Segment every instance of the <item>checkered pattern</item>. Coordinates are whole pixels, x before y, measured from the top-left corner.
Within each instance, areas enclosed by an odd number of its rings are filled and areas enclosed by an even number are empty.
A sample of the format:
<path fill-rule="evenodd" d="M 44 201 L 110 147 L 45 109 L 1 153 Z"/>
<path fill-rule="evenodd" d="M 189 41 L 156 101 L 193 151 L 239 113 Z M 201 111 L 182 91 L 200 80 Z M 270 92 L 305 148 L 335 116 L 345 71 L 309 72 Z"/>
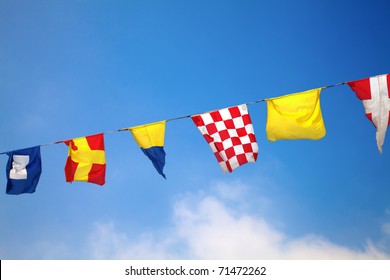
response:
<path fill-rule="evenodd" d="M 224 173 L 229 172 L 242 165 L 248 162 L 255 162 L 258 154 L 258 145 L 255 136 L 253 127 L 246 104 L 194 116 L 191 117 L 195 124 L 201 132 L 213 151 Z"/>

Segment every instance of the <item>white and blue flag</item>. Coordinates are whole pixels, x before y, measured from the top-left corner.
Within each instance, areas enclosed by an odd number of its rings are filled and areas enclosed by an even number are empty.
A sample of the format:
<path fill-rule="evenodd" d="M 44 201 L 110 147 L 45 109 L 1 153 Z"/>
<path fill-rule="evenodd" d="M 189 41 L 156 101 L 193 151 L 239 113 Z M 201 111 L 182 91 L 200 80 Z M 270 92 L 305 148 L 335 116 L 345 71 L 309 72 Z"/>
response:
<path fill-rule="evenodd" d="M 11 194 L 34 193 L 40 178 L 41 170 L 41 162 L 40 145 L 35 147 L 29 148 L 8 152 L 6 153 L 9 157 L 6 168 L 7 184 L 6 193 Z"/>

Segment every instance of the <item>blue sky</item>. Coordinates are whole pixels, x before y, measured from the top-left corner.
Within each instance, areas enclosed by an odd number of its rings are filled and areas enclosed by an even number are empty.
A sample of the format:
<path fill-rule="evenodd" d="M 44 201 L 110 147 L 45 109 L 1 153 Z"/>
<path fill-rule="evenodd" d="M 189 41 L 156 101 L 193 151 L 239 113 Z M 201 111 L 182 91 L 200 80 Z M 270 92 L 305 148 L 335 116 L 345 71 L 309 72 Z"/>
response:
<path fill-rule="evenodd" d="M 0 111 L 0 151 L 9 151 L 227 107 L 314 88 L 389 73 L 389 5 L 387 1 L 108 1 L 38 1 L 0 0 Z M 209 147 L 190 118 L 167 123 L 165 141 L 167 181 L 161 177 L 138 147 L 129 132 L 105 134 L 107 166 L 106 183 L 103 187 L 85 183 L 65 183 L 64 170 L 68 148 L 63 144 L 41 147 L 43 170 L 36 193 L 16 196 L 6 195 L 5 154 L 0 157 L 4 170 L 0 180 L 4 190 L 0 197 L 0 259 L 225 259 L 304 259 L 308 258 L 355 259 L 390 258 L 390 180 L 388 173 L 390 158 L 387 141 L 380 156 L 375 141 L 375 127 L 365 118 L 363 106 L 347 85 L 322 91 L 321 104 L 327 135 L 320 141 L 307 140 L 268 142 L 265 134 L 266 104 L 248 105 L 260 149 L 257 163 L 246 164 L 229 174 L 223 174 Z"/>

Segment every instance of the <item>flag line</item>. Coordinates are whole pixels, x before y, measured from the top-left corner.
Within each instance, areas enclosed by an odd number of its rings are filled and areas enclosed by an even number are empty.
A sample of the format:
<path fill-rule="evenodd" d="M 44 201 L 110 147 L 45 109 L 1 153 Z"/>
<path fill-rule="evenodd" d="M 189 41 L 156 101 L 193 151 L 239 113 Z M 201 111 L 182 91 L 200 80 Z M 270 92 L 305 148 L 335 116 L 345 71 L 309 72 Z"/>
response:
<path fill-rule="evenodd" d="M 167 119 L 166 122 L 174 121 L 183 119 L 190 118 L 193 116 L 202 114 L 210 112 L 213 112 L 215 110 L 210 111 L 201 113 L 183 116 Z M 99 133 L 102 134 L 109 134 L 119 132 L 127 131 L 131 128 L 132 128 L 137 126 L 131 126 L 133 127 L 122 128 L 120 129 L 103 132 Z M 67 140 L 60 140 L 53 142 L 44 144 L 36 145 L 41 147 L 63 143 Z M 339 83 L 322 87 L 322 89 L 326 89 L 330 88 L 347 84 L 349 82 L 343 82 Z M 244 104 L 251 105 L 255 105 L 266 101 L 266 99 L 262 99 L 260 100 L 242 103 Z M 1 152 L 0 155 L 8 153 L 12 151 L 7 151 L 5 152 Z"/>

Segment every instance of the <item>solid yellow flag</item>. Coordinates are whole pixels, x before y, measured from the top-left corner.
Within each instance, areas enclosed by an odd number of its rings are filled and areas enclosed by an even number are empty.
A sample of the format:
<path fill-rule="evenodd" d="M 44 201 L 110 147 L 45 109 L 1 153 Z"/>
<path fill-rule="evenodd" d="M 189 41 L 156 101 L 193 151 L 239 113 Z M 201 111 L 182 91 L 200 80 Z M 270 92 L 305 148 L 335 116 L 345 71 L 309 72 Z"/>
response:
<path fill-rule="evenodd" d="M 268 140 L 272 141 L 281 140 L 308 139 L 317 140 L 322 138 L 325 136 L 326 132 L 322 116 L 320 104 L 320 95 L 322 88 L 318 88 L 307 91 L 283 96 L 269 99 L 266 99 L 267 105 L 267 118 L 266 131 Z"/>

